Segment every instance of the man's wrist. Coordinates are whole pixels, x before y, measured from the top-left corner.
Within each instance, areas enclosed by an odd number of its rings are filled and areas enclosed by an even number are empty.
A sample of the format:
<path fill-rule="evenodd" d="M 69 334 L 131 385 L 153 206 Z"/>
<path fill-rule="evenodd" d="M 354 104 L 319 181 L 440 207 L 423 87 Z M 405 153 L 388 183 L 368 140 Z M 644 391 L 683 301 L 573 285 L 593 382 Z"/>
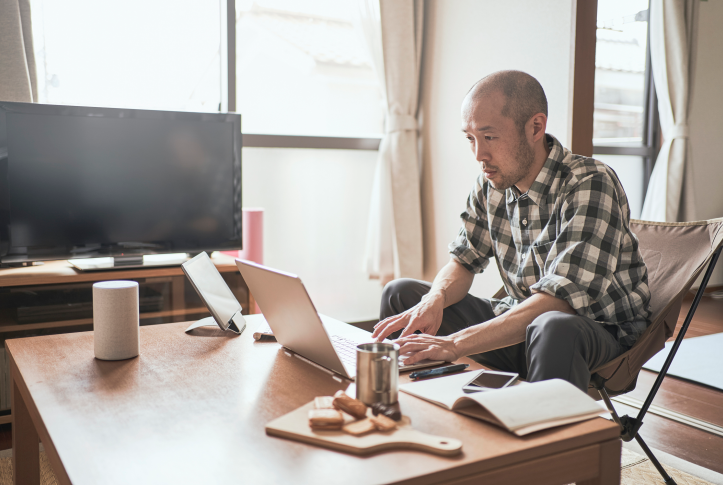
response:
<path fill-rule="evenodd" d="M 483 323 L 468 327 L 449 336 L 453 344 L 454 352 L 458 359 L 473 354 L 479 353 L 480 333 L 484 331 L 485 324 Z"/>
<path fill-rule="evenodd" d="M 453 351 L 456 357 L 455 360 L 459 359 L 469 354 L 465 350 L 465 346 L 466 348 L 465 341 L 466 339 L 458 333 L 450 336 L 451 337 L 451 341 L 453 345 Z"/>
<path fill-rule="evenodd" d="M 422 301 L 433 306 L 439 305 L 443 310 L 446 306 L 446 291 L 443 289 L 441 289 L 430 291 L 430 292 L 423 296 Z"/>

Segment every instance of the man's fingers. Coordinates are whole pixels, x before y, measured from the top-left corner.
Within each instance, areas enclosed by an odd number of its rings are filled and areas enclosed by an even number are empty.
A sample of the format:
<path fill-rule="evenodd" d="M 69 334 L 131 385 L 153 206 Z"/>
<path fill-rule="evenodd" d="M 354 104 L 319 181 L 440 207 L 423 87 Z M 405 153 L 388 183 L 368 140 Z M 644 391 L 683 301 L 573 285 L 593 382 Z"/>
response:
<path fill-rule="evenodd" d="M 425 359 L 430 358 L 430 360 L 438 360 L 433 358 L 433 353 L 437 349 L 428 348 L 420 351 L 413 354 L 404 361 L 406 365 L 410 365 L 418 362 Z"/>
<path fill-rule="evenodd" d="M 404 314 L 400 314 L 386 319 L 382 321 L 375 325 L 374 330 L 372 334 L 372 338 L 377 338 L 388 326 L 393 325 L 398 321 L 404 319 Z"/>
<path fill-rule="evenodd" d="M 407 353 L 418 352 L 429 348 L 429 344 L 427 343 L 408 342 L 401 345 L 399 353 L 403 355 Z"/>
<path fill-rule="evenodd" d="M 378 343 L 394 332 L 403 328 L 406 322 L 403 318 L 396 321 L 391 322 L 384 327 L 381 327 L 373 332 L 372 336 Z"/>
<path fill-rule="evenodd" d="M 382 320 L 376 324 L 374 326 L 375 329 L 381 326 L 385 325 L 390 321 L 399 317 L 401 316 L 399 315 L 395 315 L 393 316 L 385 318 L 387 319 Z"/>
<path fill-rule="evenodd" d="M 404 321 L 400 319 L 388 322 L 383 326 L 381 326 L 374 331 L 371 338 L 382 340 L 395 331 L 400 328 L 404 328 Z"/>
<path fill-rule="evenodd" d="M 395 343 L 402 345 L 409 342 L 414 341 L 424 335 L 425 334 L 411 334 L 405 337 L 399 337 L 399 338 L 395 340 Z"/>
<path fill-rule="evenodd" d="M 424 333 L 424 328 L 427 328 L 422 326 L 420 318 L 412 318 L 401 334 L 399 338 L 403 338 L 411 335 L 418 330 Z"/>
<path fill-rule="evenodd" d="M 395 315 L 382 320 L 376 324 L 374 326 L 375 329 L 384 326 L 390 322 L 402 316 L 400 315 Z"/>

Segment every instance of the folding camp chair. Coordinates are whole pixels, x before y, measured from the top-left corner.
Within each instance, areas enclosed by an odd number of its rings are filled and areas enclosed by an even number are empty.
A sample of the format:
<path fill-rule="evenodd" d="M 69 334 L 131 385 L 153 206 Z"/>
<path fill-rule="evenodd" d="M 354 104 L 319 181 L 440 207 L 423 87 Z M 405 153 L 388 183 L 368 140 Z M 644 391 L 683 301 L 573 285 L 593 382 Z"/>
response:
<path fill-rule="evenodd" d="M 591 371 L 592 375 L 589 392 L 594 397 L 599 393 L 609 409 L 614 420 L 621 428 L 621 438 L 626 442 L 635 439 L 663 478 L 666 484 L 675 484 L 638 433 L 644 418 L 669 368 L 684 337 L 721 253 L 723 241 L 723 217 L 706 221 L 679 223 L 663 223 L 631 220 L 631 229 L 638 237 L 640 250 L 648 269 L 648 278 L 652 300 L 651 324 L 630 350 L 613 360 Z M 636 417 L 625 416 L 619 417 L 609 397 L 629 392 L 634 389 L 640 369 L 651 357 L 664 348 L 665 341 L 673 335 L 684 297 L 705 269 L 705 274 L 681 329 L 650 392 Z"/>

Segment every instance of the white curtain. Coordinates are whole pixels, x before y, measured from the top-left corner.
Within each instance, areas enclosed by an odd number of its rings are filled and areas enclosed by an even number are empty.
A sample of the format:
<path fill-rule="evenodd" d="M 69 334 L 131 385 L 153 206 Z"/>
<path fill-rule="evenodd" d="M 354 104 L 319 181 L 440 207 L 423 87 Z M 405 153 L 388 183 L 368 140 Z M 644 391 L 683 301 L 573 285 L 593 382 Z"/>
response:
<path fill-rule="evenodd" d="M 30 102 L 37 101 L 36 69 L 33 49 L 30 10 L 29 0 L 0 0 L 0 101 Z"/>
<path fill-rule="evenodd" d="M 358 0 L 361 26 L 384 95 L 385 119 L 385 135 L 380 146 L 370 209 L 365 267 L 370 277 L 380 279 L 382 283 L 401 277 L 421 278 L 423 269 L 422 232 L 418 138 L 418 126 L 417 122 L 423 23 L 423 0 Z"/>
<path fill-rule="evenodd" d="M 661 127 L 664 142 L 655 164 L 644 203 L 641 218 L 645 220 L 673 222 L 696 220 L 692 156 L 689 138 L 688 117 L 693 80 L 697 23 L 699 0 L 650 0 L 650 36 L 651 66 L 657 95 Z"/>

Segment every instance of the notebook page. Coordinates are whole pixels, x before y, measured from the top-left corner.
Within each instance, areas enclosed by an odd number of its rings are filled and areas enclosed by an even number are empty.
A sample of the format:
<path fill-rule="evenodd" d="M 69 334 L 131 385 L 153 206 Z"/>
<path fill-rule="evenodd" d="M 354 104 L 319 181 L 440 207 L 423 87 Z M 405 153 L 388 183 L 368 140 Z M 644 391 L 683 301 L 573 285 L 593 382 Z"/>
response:
<path fill-rule="evenodd" d="M 600 406 L 590 397 L 568 382 L 560 379 L 553 379 L 533 383 L 523 386 L 515 386 L 495 391 L 468 394 L 467 397 L 479 403 L 498 419 L 503 425 L 512 431 L 542 423 L 564 420 L 578 416 L 597 415 L 603 412 Z"/>
<path fill-rule="evenodd" d="M 404 392 L 415 396 L 451 410 L 458 399 L 468 395 L 461 388 L 470 381 L 478 371 L 472 371 L 453 375 L 400 385 L 399 389 Z"/>

